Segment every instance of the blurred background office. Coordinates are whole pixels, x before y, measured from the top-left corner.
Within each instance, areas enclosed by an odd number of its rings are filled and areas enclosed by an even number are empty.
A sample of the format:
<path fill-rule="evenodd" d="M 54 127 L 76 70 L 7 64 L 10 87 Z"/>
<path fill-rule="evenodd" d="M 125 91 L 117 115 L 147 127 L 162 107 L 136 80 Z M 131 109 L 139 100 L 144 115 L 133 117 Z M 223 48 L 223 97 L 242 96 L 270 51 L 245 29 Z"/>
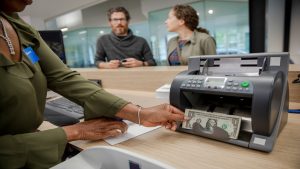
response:
<path fill-rule="evenodd" d="M 34 27 L 39 30 L 61 30 L 63 33 L 63 40 L 67 65 L 71 67 L 94 67 L 94 58 L 96 47 L 96 41 L 101 35 L 109 33 L 111 29 L 108 25 L 106 12 L 110 7 L 123 6 L 128 9 L 131 15 L 130 27 L 136 35 L 144 37 L 149 43 L 155 59 L 159 65 L 167 65 L 167 41 L 176 34 L 168 32 L 164 23 L 172 6 L 176 4 L 188 4 L 197 10 L 200 20 L 201 27 L 207 28 L 216 41 L 218 54 L 238 54 L 260 52 L 290 52 L 292 61 L 297 64 L 300 64 L 300 25 L 299 21 L 300 17 L 300 1 L 296 0 L 50 0 L 36 0 L 33 4 L 20 14 L 23 19 Z"/>

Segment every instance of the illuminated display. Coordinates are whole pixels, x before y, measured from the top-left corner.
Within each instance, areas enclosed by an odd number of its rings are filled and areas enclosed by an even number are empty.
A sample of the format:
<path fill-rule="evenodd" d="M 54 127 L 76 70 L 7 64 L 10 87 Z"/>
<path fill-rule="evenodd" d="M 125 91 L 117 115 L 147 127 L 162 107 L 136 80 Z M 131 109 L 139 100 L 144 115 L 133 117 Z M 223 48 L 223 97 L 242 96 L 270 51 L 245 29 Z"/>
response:
<path fill-rule="evenodd" d="M 224 77 L 208 77 L 205 79 L 205 83 L 204 86 L 207 87 L 216 88 L 214 87 L 220 88 L 224 88 L 226 80 L 228 79 Z"/>

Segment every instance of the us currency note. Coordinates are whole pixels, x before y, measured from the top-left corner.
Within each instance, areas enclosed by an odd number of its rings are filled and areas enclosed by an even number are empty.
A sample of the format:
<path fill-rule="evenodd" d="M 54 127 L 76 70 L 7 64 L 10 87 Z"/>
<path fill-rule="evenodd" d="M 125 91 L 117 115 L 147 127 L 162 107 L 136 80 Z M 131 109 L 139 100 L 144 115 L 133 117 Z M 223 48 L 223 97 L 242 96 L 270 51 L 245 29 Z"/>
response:
<path fill-rule="evenodd" d="M 213 113 L 205 111 L 192 109 L 186 109 L 184 114 L 190 118 L 189 120 L 182 123 L 182 128 L 189 129 L 193 129 L 197 124 L 199 129 L 206 133 L 212 133 L 217 130 L 222 131 L 222 130 L 227 132 L 229 137 L 229 138 L 236 139 L 238 138 L 239 131 L 240 131 L 241 120 L 242 118 L 240 116 L 228 115 L 220 113 L 216 113 L 216 112 Z"/>

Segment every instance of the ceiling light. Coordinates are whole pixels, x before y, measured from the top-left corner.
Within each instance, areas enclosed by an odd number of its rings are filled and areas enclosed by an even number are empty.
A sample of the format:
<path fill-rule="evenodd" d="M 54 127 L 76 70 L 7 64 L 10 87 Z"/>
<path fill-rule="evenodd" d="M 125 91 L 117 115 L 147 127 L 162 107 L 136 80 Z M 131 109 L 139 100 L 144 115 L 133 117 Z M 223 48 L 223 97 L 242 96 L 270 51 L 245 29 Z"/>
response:
<path fill-rule="evenodd" d="M 67 29 L 69 28 L 65 27 L 60 29 L 62 30 L 60 31 L 65 32 L 69 30 Z"/>

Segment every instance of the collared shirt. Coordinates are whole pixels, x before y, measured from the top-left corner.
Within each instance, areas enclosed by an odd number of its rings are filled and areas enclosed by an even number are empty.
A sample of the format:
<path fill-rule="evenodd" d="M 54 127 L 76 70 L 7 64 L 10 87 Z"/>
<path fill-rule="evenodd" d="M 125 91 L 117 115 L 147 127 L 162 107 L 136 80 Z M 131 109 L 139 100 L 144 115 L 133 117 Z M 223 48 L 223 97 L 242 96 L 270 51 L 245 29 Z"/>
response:
<path fill-rule="evenodd" d="M 177 36 L 171 39 L 168 43 L 168 51 L 167 49 L 168 54 L 168 58 L 169 58 L 173 51 L 177 50 L 179 58 L 179 61 L 181 65 L 187 65 L 188 63 L 188 59 L 190 56 L 209 55 L 215 55 L 216 53 L 216 44 L 214 39 L 209 35 L 205 33 L 198 32 L 196 29 L 193 33 L 192 37 L 185 43 L 181 50 L 179 50 L 179 46 L 178 45 L 179 37 Z"/>
<path fill-rule="evenodd" d="M 17 13 L 9 16 L 1 12 L 1 16 L 7 19 L 17 32 L 22 50 L 30 46 L 39 58 L 39 62 L 33 63 L 23 51 L 21 55 L 21 61 L 14 62 L 6 58 L 0 52 L 0 144 L 0 168 L 48 168 L 60 162 L 67 141 L 65 133 L 61 128 L 40 132 L 34 132 L 43 121 L 43 114 L 45 106 L 46 94 L 48 88 L 62 95 L 84 107 L 85 120 L 104 116 L 113 117 L 127 102 L 106 92 L 93 83 L 80 76 L 79 73 L 71 70 L 53 53 L 35 30 L 18 17 Z"/>

